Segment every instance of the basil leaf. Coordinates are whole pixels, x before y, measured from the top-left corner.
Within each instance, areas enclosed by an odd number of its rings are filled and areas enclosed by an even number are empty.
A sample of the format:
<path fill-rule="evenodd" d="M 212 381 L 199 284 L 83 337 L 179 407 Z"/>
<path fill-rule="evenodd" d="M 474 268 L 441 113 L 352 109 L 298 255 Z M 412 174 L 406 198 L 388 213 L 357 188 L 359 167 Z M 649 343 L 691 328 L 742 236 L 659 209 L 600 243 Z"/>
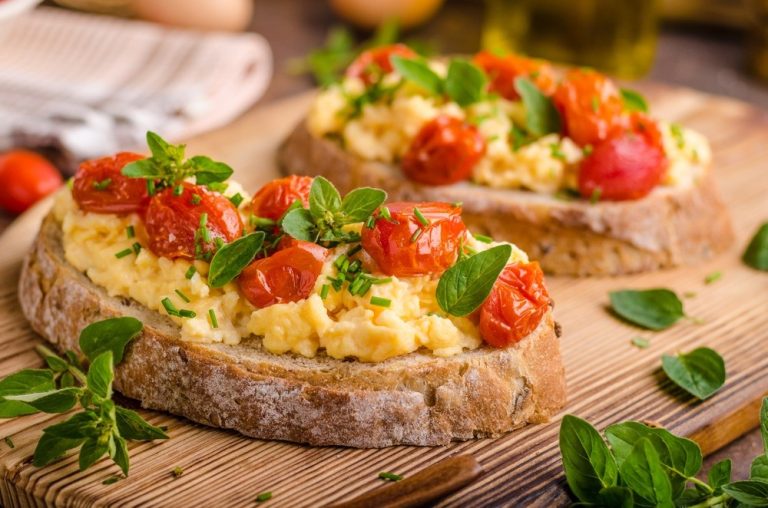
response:
<path fill-rule="evenodd" d="M 647 329 L 660 330 L 667 328 L 685 316 L 682 302 L 675 293 L 667 289 L 652 289 L 643 291 L 631 290 L 614 291 L 610 293 L 610 300 L 614 312 L 631 323 Z"/>
<path fill-rule="evenodd" d="M 35 393 L 51 391 L 55 389 L 53 373 L 49 370 L 45 369 L 25 369 L 16 373 L 10 375 L 0 381 L 0 397 L 11 395 L 18 395 L 28 393 Z M 0 418 L 9 418 L 36 413 L 38 410 L 24 402 L 0 399 Z"/>
<path fill-rule="evenodd" d="M 616 486 L 618 477 L 618 468 L 614 458 L 601 436 L 593 426 L 586 421 L 572 415 L 565 415 L 562 420 L 559 435 L 559 445 L 566 477 L 568 485 L 579 500 L 589 502 L 597 499 L 599 491 L 605 488 Z"/>
<path fill-rule="evenodd" d="M 632 508 L 635 506 L 633 493 L 630 489 L 625 487 L 614 486 L 600 490 L 589 506 L 611 508 Z"/>
<path fill-rule="evenodd" d="M 135 411 L 118 406 L 115 408 L 116 414 L 116 423 L 121 436 L 127 439 L 142 441 L 158 439 L 168 439 L 169 436 L 160 428 L 152 425 L 145 420 Z"/>
<path fill-rule="evenodd" d="M 762 401 L 760 413 L 760 427 L 762 439 L 766 456 L 768 456 L 768 397 L 764 397 Z"/>
<path fill-rule="evenodd" d="M 283 217 L 282 224 L 283 230 L 289 235 L 297 239 L 307 241 L 315 241 L 316 233 L 316 227 L 312 215 L 309 210 L 302 208 L 293 210 L 288 213 Z"/>
<path fill-rule="evenodd" d="M 6 400 L 13 400 L 23 402 L 36 409 L 48 413 L 62 413 L 67 411 L 74 406 L 82 390 L 78 388 L 63 388 L 63 389 L 47 391 L 46 392 L 34 393 L 6 396 Z"/>
<path fill-rule="evenodd" d="M 46 356 L 45 361 L 49 368 L 55 372 L 59 373 L 67 371 L 68 365 L 66 361 L 59 357 L 55 356 Z"/>
<path fill-rule="evenodd" d="M 504 269 L 511 255 L 512 250 L 510 245 L 500 245 L 471 256 L 458 262 L 443 273 L 437 285 L 436 294 L 437 301 L 442 310 L 449 314 L 456 316 L 464 316 L 472 312 L 481 305 L 490 293 L 499 275 Z"/>
<path fill-rule="evenodd" d="M 147 131 L 146 136 L 147 145 L 150 150 L 153 159 L 162 164 L 162 163 L 175 162 L 183 159 L 185 149 L 184 145 L 175 146 L 168 143 L 160 136 L 154 132 L 150 131 Z"/>
<path fill-rule="evenodd" d="M 752 507 L 768 507 L 768 482 L 757 481 L 753 480 L 748 480 L 744 481 L 738 481 L 722 486 L 722 490 L 737 501 Z"/>
<path fill-rule="evenodd" d="M 390 60 L 395 70 L 405 79 L 423 88 L 432 94 L 437 95 L 442 94 L 443 81 L 428 65 L 426 61 L 404 58 L 400 56 L 393 56 Z"/>
<path fill-rule="evenodd" d="M 153 159 L 142 159 L 126 164 L 121 170 L 121 175 L 132 178 L 159 179 L 168 176 L 168 171 L 165 167 L 158 165 Z"/>
<path fill-rule="evenodd" d="M 209 285 L 214 288 L 220 288 L 234 279 L 251 263 L 261 248 L 265 237 L 264 232 L 258 231 L 247 235 L 221 247 L 212 258 L 209 269 L 208 280 Z"/>
<path fill-rule="evenodd" d="M 127 476 L 129 471 L 129 458 L 126 440 L 122 437 L 113 433 L 112 438 L 114 442 L 114 452 L 111 452 L 110 455 L 114 462 L 118 465 L 125 476 Z"/>
<path fill-rule="evenodd" d="M 689 393 L 702 400 L 711 396 L 723 386 L 726 378 L 726 373 L 724 361 L 718 353 L 710 348 L 702 347 L 685 354 L 680 354 L 676 356 L 664 355 L 662 359 L 663 370 L 672 381 Z"/>
<path fill-rule="evenodd" d="M 654 506 L 664 506 L 673 507 L 672 486 L 658 454 L 655 448 L 647 438 L 642 438 L 637 442 L 632 450 L 620 467 L 621 478 L 631 490 Z"/>
<path fill-rule="evenodd" d="M 732 467 L 732 463 L 731 459 L 725 459 L 713 465 L 710 469 L 708 473 L 707 481 L 710 486 L 716 489 L 716 492 L 719 492 L 720 488 L 731 481 Z"/>
<path fill-rule="evenodd" d="M 388 195 L 383 190 L 366 187 L 358 188 L 352 191 L 345 196 L 341 204 L 341 209 L 346 216 L 346 223 L 364 222 L 386 199 Z"/>
<path fill-rule="evenodd" d="M 68 439 L 83 439 L 99 435 L 99 431 L 98 427 L 99 419 L 97 415 L 92 411 L 86 411 L 76 414 L 64 422 L 44 428 L 44 433 L 54 437 Z"/>
<path fill-rule="evenodd" d="M 453 59 L 450 63 L 444 85 L 446 94 L 455 102 L 464 107 L 479 101 L 485 97 L 485 92 L 487 84 L 487 79 L 484 73 L 476 66 L 467 60 L 461 59 Z"/>
<path fill-rule="evenodd" d="M 137 337 L 143 328 L 142 322 L 132 317 L 118 317 L 95 322 L 85 327 L 81 332 L 79 339 L 79 346 L 88 359 L 92 361 L 103 352 L 111 351 L 113 356 L 114 364 L 118 364 L 122 361 L 126 345 L 132 340 Z"/>
<path fill-rule="evenodd" d="M 515 79 L 515 88 L 520 95 L 523 104 L 526 112 L 526 128 L 528 132 L 537 137 L 540 137 L 550 133 L 559 133 L 561 130 L 561 118 L 551 99 L 543 94 L 534 83 L 527 78 L 523 77 L 519 77 Z"/>
<path fill-rule="evenodd" d="M 42 436 L 38 442 L 34 454 L 33 465 L 37 467 L 42 467 L 50 463 L 64 455 L 70 449 L 76 448 L 82 444 L 85 438 L 64 438 L 53 435 L 49 433 L 45 429 Z"/>
<path fill-rule="evenodd" d="M 756 269 L 764 271 L 768 271 L 768 222 L 765 222 L 758 230 L 750 242 L 742 257 L 744 263 Z"/>
<path fill-rule="evenodd" d="M 206 185 L 217 182 L 222 182 L 228 179 L 233 173 L 233 169 L 225 163 L 214 161 L 206 156 L 195 156 L 189 159 L 189 163 L 193 169 L 197 185 Z"/>
<path fill-rule="evenodd" d="M 339 211 L 341 207 L 341 198 L 339 193 L 332 183 L 322 176 L 315 176 L 310 189 L 309 202 L 309 210 L 312 216 L 316 219 L 326 219 L 327 213 L 335 213 Z"/>
<path fill-rule="evenodd" d="M 113 356 L 111 351 L 106 351 L 95 358 L 90 365 L 87 375 L 87 386 L 89 390 L 103 398 L 110 398 L 112 394 L 112 382 L 114 377 L 113 366 Z"/>
<path fill-rule="evenodd" d="M 754 459 L 751 465 L 750 472 L 750 479 L 764 481 L 768 482 L 768 455 L 760 455 Z"/>
<path fill-rule="evenodd" d="M 89 438 L 85 440 L 80 451 L 79 458 L 79 467 L 80 471 L 86 470 L 108 452 L 108 437 L 106 440 L 101 436 L 97 438 Z"/>
<path fill-rule="evenodd" d="M 648 106 L 646 101 L 642 95 L 635 91 L 621 87 L 620 91 L 624 107 L 628 111 L 648 112 Z"/>

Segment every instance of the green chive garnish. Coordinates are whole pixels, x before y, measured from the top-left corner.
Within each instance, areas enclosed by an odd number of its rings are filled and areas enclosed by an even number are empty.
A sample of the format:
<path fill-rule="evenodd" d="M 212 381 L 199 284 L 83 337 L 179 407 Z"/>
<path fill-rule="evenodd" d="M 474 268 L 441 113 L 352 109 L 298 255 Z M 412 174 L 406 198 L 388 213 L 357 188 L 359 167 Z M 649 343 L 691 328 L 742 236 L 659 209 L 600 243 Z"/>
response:
<path fill-rule="evenodd" d="M 179 311 L 168 297 L 161 299 L 161 304 L 165 309 L 168 314 L 174 316 L 179 316 Z"/>
<path fill-rule="evenodd" d="M 380 209 L 380 216 L 387 220 L 389 220 L 391 219 L 391 215 L 389 210 L 388 207 L 385 206 Z"/>
<path fill-rule="evenodd" d="M 125 249 L 120 251 L 115 254 L 115 257 L 119 259 L 127 256 L 133 253 L 134 252 L 132 248 L 127 248 Z"/>
<path fill-rule="evenodd" d="M 320 295 L 322 299 L 325 299 L 328 295 L 330 287 L 328 284 L 324 284 L 321 289 Z"/>
<path fill-rule="evenodd" d="M 382 307 L 390 307 L 391 303 L 391 300 L 389 299 L 384 298 L 376 296 L 372 296 L 370 300 L 370 304 Z"/>
<path fill-rule="evenodd" d="M 414 214 L 419 223 L 423 226 L 428 226 L 430 223 L 418 208 L 414 207 Z"/>
<path fill-rule="evenodd" d="M 218 321 L 214 309 L 209 309 L 208 313 L 211 325 L 214 329 L 218 328 Z"/>
<path fill-rule="evenodd" d="M 155 183 L 153 180 L 147 180 L 147 191 L 149 196 L 154 196 L 156 192 L 156 188 Z"/>
<path fill-rule="evenodd" d="M 423 233 L 424 229 L 418 228 L 420 229 L 415 230 L 410 239 L 410 243 L 415 243 L 420 237 Z"/>
<path fill-rule="evenodd" d="M 403 479 L 403 476 L 389 472 L 380 472 L 378 476 L 381 479 L 389 481 L 399 481 Z"/>
<path fill-rule="evenodd" d="M 175 289 L 175 293 L 185 302 L 188 303 L 191 301 L 183 292 L 178 289 Z"/>
<path fill-rule="evenodd" d="M 185 274 L 185 278 L 187 279 L 191 279 L 197 271 L 195 266 L 193 265 L 191 265 L 188 269 Z"/>
<path fill-rule="evenodd" d="M 193 194 L 193 195 L 191 198 L 191 203 L 194 205 L 199 205 L 202 199 L 201 196 L 197 194 Z"/>
<path fill-rule="evenodd" d="M 374 284 L 381 284 L 388 283 L 392 281 L 392 279 L 391 277 L 388 277 L 384 278 L 373 279 L 370 281 Z"/>
<path fill-rule="evenodd" d="M 180 184 L 174 187 L 173 194 L 178 197 L 182 195 L 184 190 L 184 187 Z"/>
<path fill-rule="evenodd" d="M 229 198 L 229 199 L 235 207 L 239 207 L 242 202 L 244 198 L 243 197 L 240 193 L 237 193 Z"/>
<path fill-rule="evenodd" d="M 272 497 L 272 493 L 268 491 L 266 492 L 260 493 L 256 498 L 256 502 L 260 502 L 258 503 L 264 502 L 271 499 Z"/>
<path fill-rule="evenodd" d="M 492 243 L 493 239 L 490 237 L 484 235 L 478 234 L 474 234 L 476 235 L 473 235 L 476 240 L 483 243 Z"/>
<path fill-rule="evenodd" d="M 196 313 L 194 311 L 186 309 L 183 309 L 179 311 L 178 315 L 181 317 L 188 318 L 192 318 L 196 317 Z"/>
<path fill-rule="evenodd" d="M 93 182 L 93 185 L 94 189 L 101 191 L 106 190 L 112 182 L 112 178 L 107 178 L 103 180 L 98 182 Z"/>
<path fill-rule="evenodd" d="M 138 255 L 140 252 L 142 248 L 141 244 L 139 242 L 135 242 L 132 246 L 132 248 L 136 255 Z"/>
<path fill-rule="evenodd" d="M 133 225 L 129 225 L 126 229 L 126 232 L 127 238 L 134 238 L 135 236 L 135 230 Z"/>

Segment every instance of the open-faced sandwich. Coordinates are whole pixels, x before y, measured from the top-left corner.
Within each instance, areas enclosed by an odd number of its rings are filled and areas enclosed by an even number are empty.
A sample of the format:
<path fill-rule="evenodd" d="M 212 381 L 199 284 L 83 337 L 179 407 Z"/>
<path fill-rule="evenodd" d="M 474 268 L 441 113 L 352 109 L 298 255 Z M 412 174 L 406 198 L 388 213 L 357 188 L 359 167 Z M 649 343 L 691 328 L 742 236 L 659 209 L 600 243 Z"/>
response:
<path fill-rule="evenodd" d="M 515 246 L 470 233 L 461 218 L 462 205 L 437 202 L 385 202 L 385 191 L 362 187 L 342 196 L 326 179 L 293 176 L 269 182 L 251 198 L 236 182 L 227 182 L 232 169 L 205 157 L 184 158 L 182 146 L 173 146 L 149 133 L 150 158 L 124 153 L 83 164 L 69 187 L 61 190 L 23 267 L 18 294 L 23 310 L 35 330 L 61 349 L 78 349 L 78 333 L 85 325 L 110 316 L 133 316 L 145 323 L 140 336 L 129 345 L 115 375 L 115 388 L 149 408 L 166 410 L 206 424 L 234 429 L 250 436 L 325 445 L 379 447 L 398 444 L 433 445 L 477 437 L 496 436 L 529 423 L 544 421 L 564 404 L 564 381 L 558 337 L 540 267 Z"/>
<path fill-rule="evenodd" d="M 514 242 L 539 261 L 545 271 L 558 274 L 585 275 L 623 274 L 689 263 L 709 257 L 729 245 L 733 239 L 729 216 L 716 191 L 710 168 L 711 153 L 706 139 L 697 132 L 650 118 L 645 100 L 638 93 L 618 88 L 607 77 L 593 70 L 575 69 L 559 74 L 549 63 L 513 55 L 501 56 L 482 51 L 470 61 L 462 58 L 424 60 L 403 44 L 367 50 L 347 70 L 345 80 L 318 93 L 309 113 L 281 147 L 278 161 L 287 174 L 324 175 L 345 192 L 361 184 L 384 188 L 393 199 L 463 202 L 463 220 L 473 231 Z"/>

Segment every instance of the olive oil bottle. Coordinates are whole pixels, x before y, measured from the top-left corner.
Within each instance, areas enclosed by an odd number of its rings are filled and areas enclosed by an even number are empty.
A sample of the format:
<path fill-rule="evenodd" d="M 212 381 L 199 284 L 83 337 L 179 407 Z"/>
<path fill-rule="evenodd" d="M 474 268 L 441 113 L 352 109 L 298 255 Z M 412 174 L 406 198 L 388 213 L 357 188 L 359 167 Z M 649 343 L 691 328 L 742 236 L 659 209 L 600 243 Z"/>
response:
<path fill-rule="evenodd" d="M 548 59 L 561 63 L 593 67 L 618 76 L 629 79 L 641 77 L 649 71 L 653 63 L 658 32 L 656 0 L 486 0 L 487 5 L 482 44 L 485 49 L 493 51 L 515 52 Z"/>

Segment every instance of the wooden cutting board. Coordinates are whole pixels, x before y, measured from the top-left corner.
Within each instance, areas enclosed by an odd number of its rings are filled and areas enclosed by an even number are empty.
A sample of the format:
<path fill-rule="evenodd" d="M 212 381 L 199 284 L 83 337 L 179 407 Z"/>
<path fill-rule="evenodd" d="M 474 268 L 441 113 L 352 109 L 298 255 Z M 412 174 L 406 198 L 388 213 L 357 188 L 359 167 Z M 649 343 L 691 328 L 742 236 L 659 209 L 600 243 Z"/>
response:
<path fill-rule="evenodd" d="M 744 267 L 739 260 L 743 247 L 761 222 L 768 219 L 768 115 L 740 102 L 657 85 L 644 86 L 658 116 L 693 126 L 711 138 L 715 154 L 716 174 L 736 225 L 737 239 L 729 251 L 704 265 L 632 277 L 586 280 L 548 278 L 557 305 L 554 313 L 563 326 L 562 348 L 567 372 L 569 402 L 565 411 L 587 419 L 601 429 L 611 423 L 628 419 L 651 420 L 698 441 L 706 453 L 715 450 L 756 426 L 759 399 L 768 392 L 768 275 Z M 0 492 L 3 506 L 67 505 L 152 506 L 254 506 L 257 493 L 271 491 L 274 497 L 265 506 L 317 506 L 345 499 L 381 485 L 380 470 L 408 475 L 454 453 L 471 453 L 481 461 L 487 472 L 474 483 L 442 501 L 440 506 L 557 505 L 568 504 L 557 442 L 559 417 L 548 424 L 528 427 L 496 440 L 476 440 L 435 448 L 399 447 L 377 450 L 318 448 L 245 438 L 231 432 L 207 428 L 170 415 L 146 411 L 145 415 L 156 425 L 169 425 L 169 442 L 131 444 L 131 476 L 112 485 L 101 484 L 118 470 L 106 459 L 84 473 L 78 472 L 75 456 L 39 470 L 29 463 L 41 429 L 61 417 L 38 415 L 0 422 L 0 438 L 11 435 L 15 449 L 0 441 Z M 189 153 L 205 153 L 237 167 L 236 177 L 252 190 L 275 175 L 274 148 L 302 115 L 311 97 L 301 96 L 248 114 L 229 127 L 190 141 Z M 21 316 L 15 295 L 19 261 L 28 247 L 46 205 L 42 205 L 15 223 L 0 241 L 0 376 L 23 368 L 43 365 L 32 349 L 39 341 Z M 685 301 L 687 313 L 702 322 L 684 321 L 661 333 L 644 332 L 613 319 L 606 311 L 608 290 L 623 288 L 661 287 L 697 294 Z M 660 355 L 705 345 L 716 348 L 725 358 L 728 374 L 726 386 L 707 402 L 696 402 L 670 386 L 660 371 Z M 642 351 L 630 345 L 631 338 L 639 335 L 651 339 L 651 347 Z M 704 277 L 717 269 L 724 274 L 719 281 L 705 286 Z M 178 465 L 185 472 L 177 479 L 171 472 Z"/>

